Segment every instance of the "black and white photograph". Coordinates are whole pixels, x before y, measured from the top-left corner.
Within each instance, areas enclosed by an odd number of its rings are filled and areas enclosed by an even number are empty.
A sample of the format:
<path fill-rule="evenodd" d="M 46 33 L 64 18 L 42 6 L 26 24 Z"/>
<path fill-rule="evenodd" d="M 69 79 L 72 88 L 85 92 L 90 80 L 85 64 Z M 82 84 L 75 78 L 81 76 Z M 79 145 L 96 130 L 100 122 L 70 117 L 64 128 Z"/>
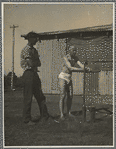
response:
<path fill-rule="evenodd" d="M 99 147 L 114 147 L 114 32 L 115 28 L 114 15 L 114 3 L 110 2 L 100 2 L 102 3 L 86 2 L 35 2 L 2 2 L 1 9 L 2 7 L 2 60 L 3 106 L 3 147 L 6 148 L 34 148 L 60 148 Z"/>

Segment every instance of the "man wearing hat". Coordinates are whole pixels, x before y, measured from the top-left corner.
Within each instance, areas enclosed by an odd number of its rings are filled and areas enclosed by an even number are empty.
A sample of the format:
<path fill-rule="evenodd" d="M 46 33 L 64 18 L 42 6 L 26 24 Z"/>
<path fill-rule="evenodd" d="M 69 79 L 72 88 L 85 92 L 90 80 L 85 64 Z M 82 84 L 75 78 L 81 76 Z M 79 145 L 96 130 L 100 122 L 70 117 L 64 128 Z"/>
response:
<path fill-rule="evenodd" d="M 24 85 L 24 100 L 23 105 L 23 121 L 29 125 L 32 125 L 36 123 L 32 122 L 31 115 L 31 111 L 32 95 L 33 97 L 33 94 L 36 99 L 39 106 L 40 111 L 41 119 L 45 119 L 48 118 L 49 114 L 48 113 L 47 108 L 45 103 L 46 99 L 42 91 L 41 86 L 41 81 L 38 74 L 37 73 L 37 67 L 40 67 L 41 65 L 41 64 L 37 50 L 33 47 L 36 43 L 37 43 L 38 39 L 37 33 L 33 32 L 30 32 L 26 35 L 20 37 L 24 37 L 28 42 L 26 46 L 22 49 L 21 54 L 21 67 L 22 67 L 24 71 L 23 75 Z"/>

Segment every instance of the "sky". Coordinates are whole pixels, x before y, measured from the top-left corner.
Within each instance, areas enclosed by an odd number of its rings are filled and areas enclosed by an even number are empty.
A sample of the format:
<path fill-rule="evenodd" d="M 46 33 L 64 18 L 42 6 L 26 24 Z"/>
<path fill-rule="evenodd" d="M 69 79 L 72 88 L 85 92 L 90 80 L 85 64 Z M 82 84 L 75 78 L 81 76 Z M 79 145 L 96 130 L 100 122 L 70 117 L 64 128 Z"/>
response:
<path fill-rule="evenodd" d="M 20 58 L 21 50 L 26 46 L 27 42 L 28 41 L 21 37 L 22 34 L 26 34 L 31 31 L 34 31 L 38 33 L 44 32 L 59 31 L 73 29 L 83 28 L 102 25 L 105 25 L 113 23 L 113 5 L 111 4 L 92 4 L 83 4 L 64 4 L 60 3 L 54 4 L 45 4 L 35 3 L 37 4 L 16 3 L 14 4 L 9 2 L 9 4 L 5 3 L 4 4 L 2 8 L 3 12 L 2 14 L 3 16 L 3 32 L 4 36 L 3 41 L 4 45 L 3 49 L 4 55 L 4 70 L 5 74 L 8 74 L 12 69 L 12 48 L 13 42 L 12 44 L 13 39 L 12 34 L 13 29 L 9 26 L 15 25 L 20 26 L 15 29 L 15 36 L 14 57 L 14 72 L 15 72 L 17 76 L 21 76 L 23 73 L 23 71 L 20 65 Z"/>

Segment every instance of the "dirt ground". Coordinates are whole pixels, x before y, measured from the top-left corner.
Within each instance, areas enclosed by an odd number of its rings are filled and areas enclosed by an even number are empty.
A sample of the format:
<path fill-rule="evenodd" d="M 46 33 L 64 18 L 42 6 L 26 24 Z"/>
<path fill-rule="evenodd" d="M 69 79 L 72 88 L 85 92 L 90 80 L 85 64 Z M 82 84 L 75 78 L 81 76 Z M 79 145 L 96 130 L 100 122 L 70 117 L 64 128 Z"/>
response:
<path fill-rule="evenodd" d="M 113 122 L 112 105 L 104 105 L 102 104 L 96 105 L 95 123 L 91 123 L 89 120 L 89 115 L 86 115 L 88 121 L 84 122 L 83 123 L 82 112 L 82 103 L 83 101 L 81 96 L 74 96 L 72 107 L 72 114 L 76 117 L 74 118 L 66 118 L 66 120 L 61 122 L 57 122 L 53 121 L 59 119 L 59 95 L 46 95 L 47 101 L 47 105 L 50 116 L 51 115 L 46 122 L 42 124 L 38 122 L 37 121 L 35 126 L 29 126 L 23 123 L 22 120 L 23 97 L 23 92 L 21 91 L 15 91 L 12 93 L 8 91 L 9 92 L 5 92 L 4 97 L 4 126 L 5 142 L 5 146 L 112 146 L 113 144 Z M 37 104 L 35 100 L 33 100 L 32 105 L 32 117 L 39 117 L 39 109 Z"/>

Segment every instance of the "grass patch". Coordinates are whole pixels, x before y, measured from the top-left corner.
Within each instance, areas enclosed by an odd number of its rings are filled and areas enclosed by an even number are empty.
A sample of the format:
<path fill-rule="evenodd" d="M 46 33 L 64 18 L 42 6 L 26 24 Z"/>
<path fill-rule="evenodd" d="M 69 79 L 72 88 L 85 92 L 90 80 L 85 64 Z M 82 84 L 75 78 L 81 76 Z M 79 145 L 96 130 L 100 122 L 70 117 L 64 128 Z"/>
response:
<path fill-rule="evenodd" d="M 87 122 L 83 123 L 82 116 L 82 103 L 83 101 L 81 96 L 74 96 L 72 108 L 72 114 L 76 115 L 75 116 L 75 119 L 67 119 L 64 121 L 59 123 L 55 123 L 52 117 L 51 117 L 47 120 L 45 124 L 41 125 L 38 121 L 35 126 L 28 126 L 22 122 L 22 118 L 23 96 L 23 92 L 21 91 L 16 91 L 12 93 L 10 92 L 5 92 L 4 103 L 4 122 L 5 146 L 50 146 L 54 145 L 61 146 L 70 146 L 68 145 L 80 146 L 89 145 L 89 146 L 93 145 L 98 146 L 109 145 L 113 145 L 113 118 L 111 113 L 108 113 L 108 110 L 104 111 L 106 110 L 100 111 L 103 109 L 98 110 L 103 106 L 101 105 L 97 105 L 97 110 L 95 123 L 93 123 Z M 58 119 L 59 113 L 59 96 L 57 95 L 46 95 L 47 99 L 47 105 L 49 113 L 56 119 Z M 38 106 L 36 101 L 34 100 L 33 99 L 32 106 L 32 110 L 31 112 L 33 117 L 38 116 L 40 115 Z M 111 109 L 111 105 L 107 105 L 107 108 Z M 103 105 L 104 109 L 105 105 Z M 65 106 L 65 110 L 66 112 L 66 108 Z"/>

